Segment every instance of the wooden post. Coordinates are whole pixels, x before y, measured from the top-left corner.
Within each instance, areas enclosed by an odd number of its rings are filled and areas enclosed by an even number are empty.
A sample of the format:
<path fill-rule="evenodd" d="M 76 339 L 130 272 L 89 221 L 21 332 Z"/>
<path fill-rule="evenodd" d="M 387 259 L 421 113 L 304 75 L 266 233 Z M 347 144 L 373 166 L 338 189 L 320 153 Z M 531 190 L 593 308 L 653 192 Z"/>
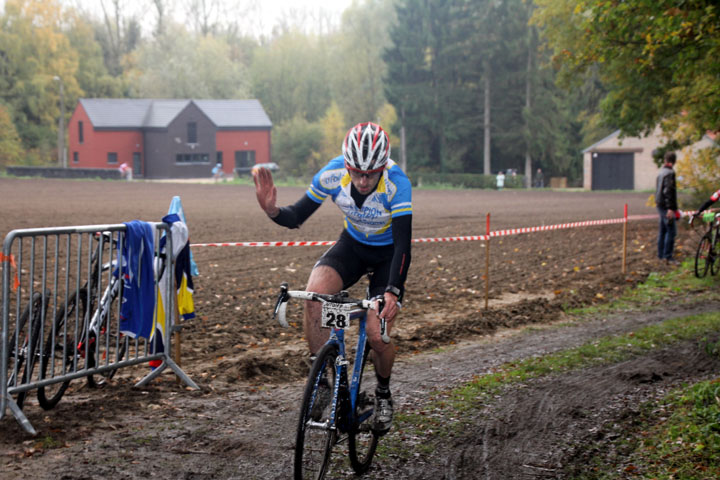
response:
<path fill-rule="evenodd" d="M 623 234 L 623 243 L 622 266 L 622 274 L 626 274 L 627 270 L 626 266 L 627 254 L 627 235 L 628 213 L 628 207 L 627 202 L 624 206 L 624 211 Z"/>
<path fill-rule="evenodd" d="M 487 238 L 486 243 L 486 251 L 485 274 L 485 309 L 488 309 L 489 293 L 489 261 L 490 253 L 489 255 L 490 245 L 490 213 L 487 213 L 486 220 L 486 234 Z"/>

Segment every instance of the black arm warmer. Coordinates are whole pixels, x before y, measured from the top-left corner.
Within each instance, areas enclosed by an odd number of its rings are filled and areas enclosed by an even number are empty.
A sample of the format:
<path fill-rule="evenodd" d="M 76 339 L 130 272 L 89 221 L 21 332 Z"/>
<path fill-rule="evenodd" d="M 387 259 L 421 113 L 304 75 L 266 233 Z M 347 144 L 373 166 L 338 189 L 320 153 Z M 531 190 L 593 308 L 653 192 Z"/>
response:
<path fill-rule="evenodd" d="M 708 199 L 703 205 L 701 205 L 697 211 L 697 213 L 699 213 L 705 210 L 709 207 L 714 203 L 715 203 L 712 199 Z"/>
<path fill-rule="evenodd" d="M 402 290 L 406 279 L 411 257 L 412 216 L 413 215 L 406 215 L 392 218 L 392 227 L 394 247 L 394 251 L 388 283 L 389 286 L 393 286 Z"/>
<path fill-rule="evenodd" d="M 319 208 L 321 204 L 313 201 L 307 195 L 303 195 L 296 203 L 290 206 L 280 208 L 280 213 L 275 217 L 271 219 L 279 225 L 292 229 L 297 228 Z"/>

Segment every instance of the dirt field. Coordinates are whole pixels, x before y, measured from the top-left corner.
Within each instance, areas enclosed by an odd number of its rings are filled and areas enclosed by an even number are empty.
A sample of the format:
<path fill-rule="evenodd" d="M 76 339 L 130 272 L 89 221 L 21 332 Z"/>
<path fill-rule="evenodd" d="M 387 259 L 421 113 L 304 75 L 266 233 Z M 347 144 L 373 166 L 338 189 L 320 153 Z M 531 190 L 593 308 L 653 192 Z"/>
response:
<path fill-rule="evenodd" d="M 187 391 L 166 374 L 144 390 L 131 389 L 132 382 L 147 372 L 141 368 L 121 372 L 113 385 L 96 392 L 75 381 L 57 409 L 45 413 L 32 399 L 24 411 L 39 433 L 38 439 L 28 437 L 10 414 L 0 421 L 0 468 L 3 478 L 97 478 L 110 475 L 126 478 L 289 478 L 297 402 L 308 363 L 300 326 L 301 304 L 288 308 L 294 327 L 286 331 L 269 320 L 280 282 L 300 290 L 323 247 L 194 247 L 193 254 L 201 274 L 195 278 L 195 306 L 198 317 L 183 332 L 182 368 L 203 388 L 200 392 Z M 512 236 L 493 240 L 490 245 L 490 309 L 484 310 L 484 268 L 487 248 L 480 242 L 414 244 L 404 309 L 394 333 L 399 355 L 393 385 L 401 408 L 413 409 L 430 390 L 462 380 L 518 355 L 532 355 L 578 343 L 598 332 L 590 328 L 568 330 L 565 341 L 552 348 L 547 338 L 535 337 L 520 349 L 509 329 L 530 324 L 549 324 L 563 319 L 563 308 L 607 301 L 652 272 L 668 268 L 655 259 L 656 221 L 634 221 L 628 225 L 627 275 L 621 273 L 622 225 L 598 226 Z M 299 231 L 277 227 L 259 211 L 251 187 L 207 184 L 0 179 L 0 194 L 4 200 L 0 234 L 19 228 L 119 223 L 134 219 L 158 221 L 166 212 L 173 196 L 181 196 L 193 243 L 286 240 L 335 240 L 341 229 L 341 215 L 329 201 Z M 626 202 L 632 215 L 655 213 L 646 203 L 648 193 L 606 193 L 501 191 L 444 191 L 418 190 L 414 192 L 413 238 L 485 234 L 485 216 L 491 212 L 492 230 L 621 217 Z M 468 448 L 457 446 L 449 462 L 419 476 L 418 467 L 380 458 L 367 478 L 474 478 L 478 465 L 460 460 Z M 512 478 L 501 474 L 514 454 L 507 450 L 494 465 L 483 463 L 485 478 Z M 280 188 L 279 204 L 294 202 L 303 193 L 303 188 Z M 691 252 L 695 239 L 682 231 L 679 237 L 681 252 Z M 640 319 L 617 318 L 617 330 L 633 328 Z M 542 471 L 556 467 L 541 466 L 518 478 L 544 478 Z M 431 353 L 435 346 L 460 345 L 445 356 Z M 352 478 L 341 469 L 332 478 Z M 364 285 L 350 291 L 361 297 Z"/>

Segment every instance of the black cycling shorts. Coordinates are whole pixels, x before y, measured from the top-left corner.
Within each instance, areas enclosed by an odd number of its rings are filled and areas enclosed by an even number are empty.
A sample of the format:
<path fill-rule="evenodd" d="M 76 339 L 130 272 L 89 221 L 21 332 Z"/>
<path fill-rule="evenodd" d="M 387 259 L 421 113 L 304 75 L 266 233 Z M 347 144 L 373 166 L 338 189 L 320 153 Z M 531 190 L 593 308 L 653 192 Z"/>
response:
<path fill-rule="evenodd" d="M 394 249 L 394 245 L 380 246 L 372 246 L 360 243 L 351 237 L 344 229 L 337 242 L 329 249 L 323 255 L 314 266 L 324 265 L 330 267 L 338 272 L 343 282 L 343 290 L 347 290 L 359 280 L 365 273 L 371 273 L 369 289 L 370 298 L 383 295 L 388 284 Z"/>

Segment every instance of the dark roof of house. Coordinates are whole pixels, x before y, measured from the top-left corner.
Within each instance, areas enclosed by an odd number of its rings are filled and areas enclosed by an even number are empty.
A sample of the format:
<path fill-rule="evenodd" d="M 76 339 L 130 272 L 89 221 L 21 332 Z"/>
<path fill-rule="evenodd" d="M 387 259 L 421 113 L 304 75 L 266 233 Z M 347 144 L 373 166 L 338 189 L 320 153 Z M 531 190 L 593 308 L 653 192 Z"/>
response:
<path fill-rule="evenodd" d="M 258 100 L 253 99 L 245 100 L 200 100 L 178 99 L 136 99 L 84 98 L 79 100 L 95 128 L 165 128 L 189 105 L 193 103 L 219 128 L 272 128 L 272 123 Z"/>

